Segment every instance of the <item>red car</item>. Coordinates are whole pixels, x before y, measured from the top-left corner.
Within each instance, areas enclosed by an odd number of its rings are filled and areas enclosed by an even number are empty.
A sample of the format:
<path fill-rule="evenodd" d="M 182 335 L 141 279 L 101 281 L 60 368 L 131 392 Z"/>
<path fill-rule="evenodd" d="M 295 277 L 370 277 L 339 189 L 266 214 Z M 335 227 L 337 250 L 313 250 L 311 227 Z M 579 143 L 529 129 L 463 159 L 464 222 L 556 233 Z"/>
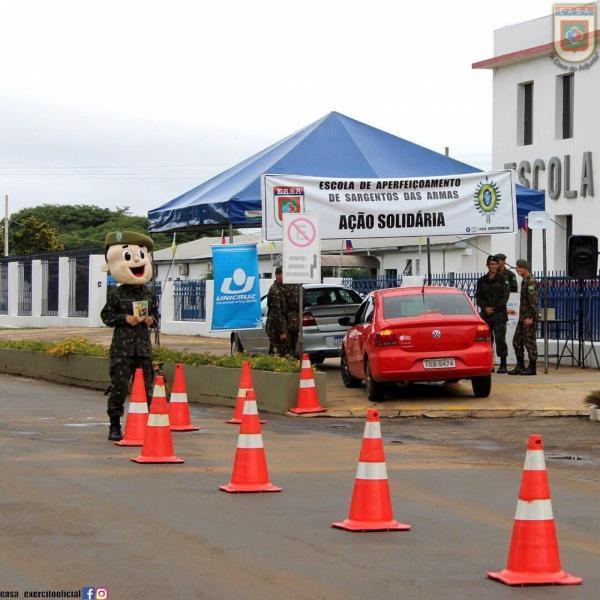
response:
<path fill-rule="evenodd" d="M 341 376 L 346 387 L 358 387 L 365 381 L 369 399 L 375 401 L 382 400 L 386 382 L 417 382 L 456 381 L 460 379 L 470 379 L 475 397 L 486 397 L 490 395 L 493 355 L 489 328 L 479 315 L 467 295 L 461 290 L 449 287 L 426 286 L 383 289 L 373 292 L 364 300 L 354 318 L 348 317 L 340 319 L 340 324 L 352 325 L 343 339 L 341 354 Z"/>

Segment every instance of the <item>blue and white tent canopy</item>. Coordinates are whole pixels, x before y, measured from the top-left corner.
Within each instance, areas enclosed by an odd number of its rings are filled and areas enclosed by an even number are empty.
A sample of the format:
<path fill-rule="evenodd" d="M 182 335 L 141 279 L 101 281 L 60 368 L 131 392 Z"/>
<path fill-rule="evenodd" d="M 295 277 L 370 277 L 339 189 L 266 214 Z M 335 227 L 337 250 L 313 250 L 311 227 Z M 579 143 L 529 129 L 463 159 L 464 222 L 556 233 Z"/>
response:
<path fill-rule="evenodd" d="M 261 197 L 260 176 L 266 173 L 272 173 L 330 177 L 379 178 L 419 177 L 464 174 L 481 170 L 335 112 L 332 112 L 316 122 L 278 142 L 156 209 L 149 211 L 149 230 L 155 232 L 176 231 L 233 226 L 237 228 L 261 226 Z M 517 209 L 520 228 L 530 210 L 545 210 L 544 193 L 517 186 Z"/>

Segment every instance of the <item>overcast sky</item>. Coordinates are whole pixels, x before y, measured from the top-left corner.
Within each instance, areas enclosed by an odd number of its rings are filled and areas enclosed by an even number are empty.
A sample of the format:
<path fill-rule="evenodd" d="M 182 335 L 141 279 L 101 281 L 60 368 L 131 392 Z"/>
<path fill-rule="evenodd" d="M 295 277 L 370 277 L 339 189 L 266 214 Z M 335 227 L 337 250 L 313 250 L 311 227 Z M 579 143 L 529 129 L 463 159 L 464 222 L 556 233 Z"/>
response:
<path fill-rule="evenodd" d="M 11 212 L 42 203 L 93 203 L 105 207 L 130 206 L 135 214 L 145 214 L 228 167 L 334 110 L 438 151 L 449 145 L 452 156 L 484 168 L 491 167 L 492 72 L 470 69 L 473 62 L 493 56 L 493 29 L 551 13 L 551 2 L 533 0 L 414 2 L 387 0 L 220 1 L 55 1 L 0 0 L 0 194 L 9 193 Z"/>

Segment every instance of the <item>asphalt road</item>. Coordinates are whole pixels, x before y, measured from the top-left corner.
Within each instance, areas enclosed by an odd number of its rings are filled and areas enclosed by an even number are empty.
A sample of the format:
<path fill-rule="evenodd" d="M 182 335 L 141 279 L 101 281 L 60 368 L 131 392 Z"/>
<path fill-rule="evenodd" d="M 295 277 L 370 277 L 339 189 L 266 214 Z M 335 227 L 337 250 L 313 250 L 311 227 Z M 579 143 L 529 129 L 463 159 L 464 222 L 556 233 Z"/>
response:
<path fill-rule="evenodd" d="M 69 590 L 86 586 L 109 587 L 109 599 L 270 598 L 535 599 L 600 598 L 600 425 L 583 419 L 489 419 L 483 420 L 405 419 L 385 420 L 382 425 L 396 519 L 412 524 L 412 532 L 355 534 L 330 528 L 329 523 L 347 514 L 361 440 L 362 422 L 357 419 L 300 419 L 272 416 L 263 431 L 272 482 L 285 488 L 281 494 L 227 496 L 216 488 L 228 481 L 238 430 L 222 422 L 229 410 L 193 406 L 193 419 L 203 428 L 197 433 L 176 435 L 174 448 L 187 461 L 182 465 L 138 465 L 129 461 L 137 449 L 117 448 L 107 441 L 103 397 L 100 393 L 0 375 L 0 590 Z M 511 589 L 484 577 L 485 570 L 504 568 L 528 433 L 543 433 L 564 569 L 584 577 L 584 586 Z"/>

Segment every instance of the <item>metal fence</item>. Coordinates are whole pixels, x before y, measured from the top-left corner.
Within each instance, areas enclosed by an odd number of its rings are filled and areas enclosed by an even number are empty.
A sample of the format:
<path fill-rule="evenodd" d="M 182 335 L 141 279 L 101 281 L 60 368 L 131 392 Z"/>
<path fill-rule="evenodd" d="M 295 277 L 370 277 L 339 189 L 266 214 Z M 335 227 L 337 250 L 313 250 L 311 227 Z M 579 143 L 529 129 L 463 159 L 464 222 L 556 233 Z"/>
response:
<path fill-rule="evenodd" d="M 174 283 L 174 320 L 181 321 L 206 321 L 206 280 L 176 280 Z"/>
<path fill-rule="evenodd" d="M 8 314 L 8 265 L 5 263 L 0 263 L 0 314 Z"/>
<path fill-rule="evenodd" d="M 30 316 L 32 313 L 32 265 L 31 261 L 18 262 L 18 315 L 25 316 Z"/>
<path fill-rule="evenodd" d="M 68 317 L 88 317 L 89 292 L 89 256 L 76 256 L 69 258 L 69 292 Z"/>
<path fill-rule="evenodd" d="M 58 257 L 52 257 L 41 262 L 42 270 L 42 305 L 41 312 L 42 316 L 58 316 L 59 290 L 59 264 Z"/>
<path fill-rule="evenodd" d="M 554 339 L 576 339 L 580 337 L 585 340 L 600 341 L 600 278 L 581 280 L 568 277 L 565 272 L 549 272 L 547 280 L 548 296 L 548 307 L 554 310 L 555 327 L 551 327 L 550 335 Z M 474 302 L 477 282 L 482 273 L 449 273 L 447 274 L 432 274 L 432 285 L 456 287 L 466 292 Z M 402 278 L 393 280 L 382 278 L 377 279 L 345 279 L 343 283 L 363 295 L 377 289 L 401 286 Z M 539 302 L 540 310 L 544 305 L 544 290 L 542 273 L 537 272 L 533 275 L 539 283 Z"/>

